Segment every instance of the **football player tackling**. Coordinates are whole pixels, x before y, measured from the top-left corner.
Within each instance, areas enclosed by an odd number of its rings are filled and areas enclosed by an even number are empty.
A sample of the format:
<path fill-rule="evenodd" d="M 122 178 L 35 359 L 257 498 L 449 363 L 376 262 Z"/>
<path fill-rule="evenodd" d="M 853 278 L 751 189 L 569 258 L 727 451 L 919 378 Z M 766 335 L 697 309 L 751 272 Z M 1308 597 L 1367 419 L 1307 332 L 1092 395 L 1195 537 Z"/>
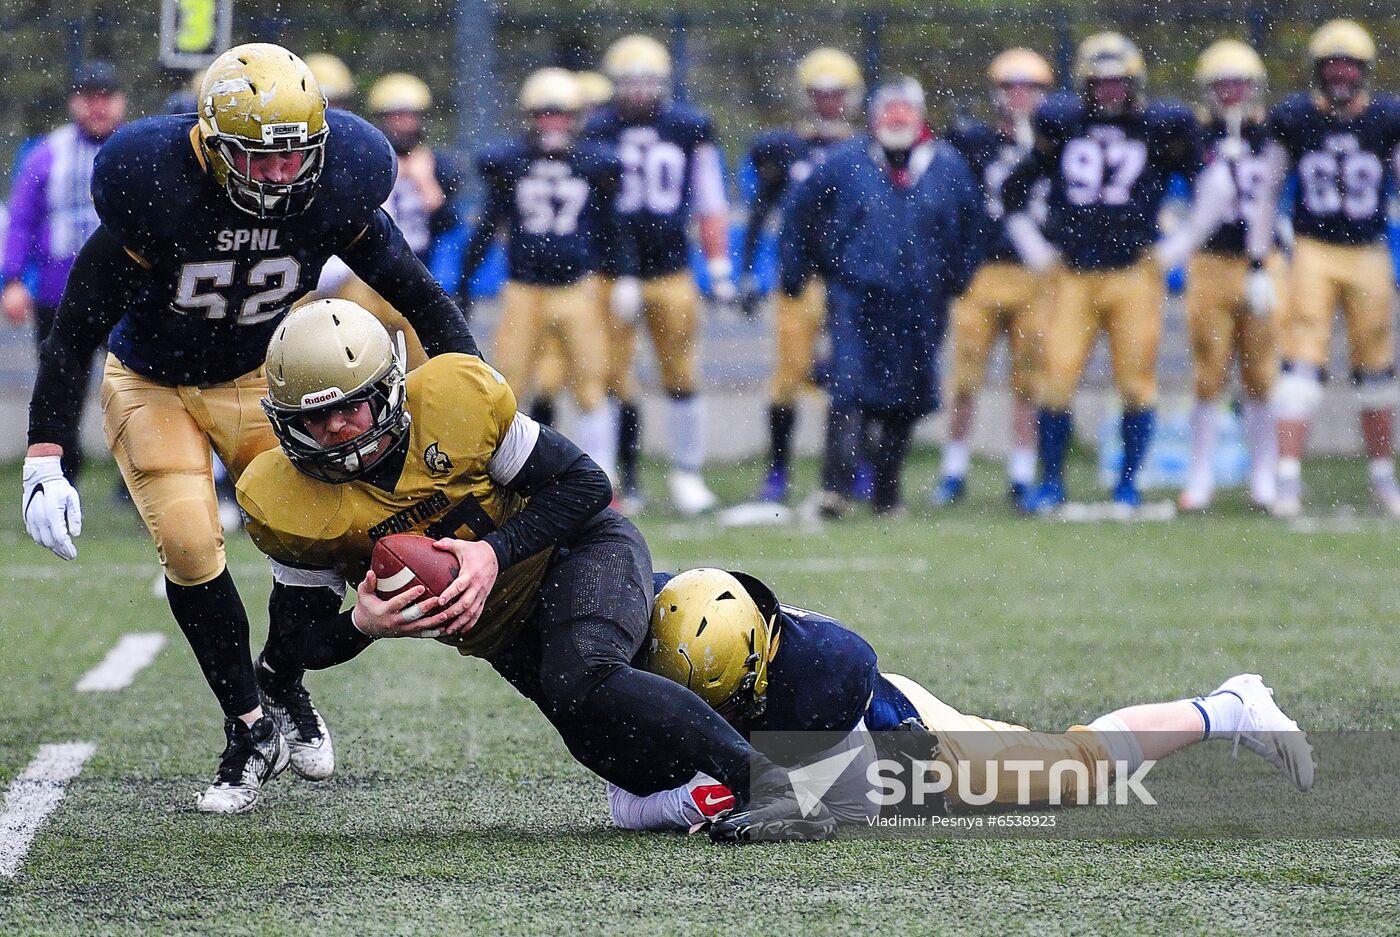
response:
<path fill-rule="evenodd" d="M 323 265 L 334 253 L 406 315 L 431 353 L 477 351 L 461 314 L 425 270 L 381 207 L 395 180 L 394 156 L 382 134 L 346 111 L 329 110 L 309 68 L 279 45 L 252 44 L 235 47 L 216 59 L 200 83 L 198 115 L 152 117 L 129 124 L 113 135 L 96 157 L 92 189 L 101 226 L 85 244 L 72 269 L 52 333 L 42 348 L 31 405 L 22 512 L 31 537 L 64 559 L 75 559 L 82 518 L 78 494 L 60 472 L 61 440 L 71 439 L 93 352 L 106 339 L 109 347 L 101 398 L 106 438 L 155 545 L 167 582 L 167 601 L 225 715 L 226 745 L 214 784 L 199 797 L 199 810 L 234 814 L 254 807 L 262 783 L 288 763 L 305 778 L 327 778 L 335 765 L 329 735 L 298 678 L 253 671 L 246 614 L 227 565 L 211 470 L 211 445 L 234 478 L 276 440 L 257 403 L 265 388 L 262 366 L 268 339 L 293 303 L 314 287 Z"/>
<path fill-rule="evenodd" d="M 270 608 L 274 624 L 261 659 L 279 675 L 327 667 L 352 659 L 378 637 L 433 636 L 464 654 L 482 657 L 546 715 L 576 759 L 599 775 L 631 791 L 655 783 L 655 766 L 680 764 L 753 796 L 747 809 L 767 821 L 791 824 L 791 836 L 829 836 L 831 817 L 803 818 L 779 768 L 759 761 L 750 784 L 752 751 L 741 735 L 693 694 L 672 682 L 630 666 L 646 638 L 653 583 L 648 547 L 632 523 L 607 507 L 612 491 L 605 473 L 570 441 L 518 411 L 513 393 L 502 377 L 474 355 L 441 355 L 406 376 L 386 332 L 368 312 L 344 300 L 324 300 L 295 310 L 274 334 L 268 350 L 266 409 L 283 448 L 261 454 L 239 479 L 238 494 L 254 543 L 271 558 L 275 582 Z M 455 557 L 460 573 L 440 597 L 420 601 L 421 585 L 385 601 L 369 565 L 377 537 L 411 531 L 426 534 Z M 340 612 L 347 582 L 359 584 L 353 609 Z"/>
<path fill-rule="evenodd" d="M 1274 703 L 1272 691 L 1256 674 L 1236 674 L 1209 695 L 1123 707 L 1063 733 L 1046 733 L 959 712 L 907 677 L 880 671 L 874 649 L 854 631 L 820 613 L 780 603 L 768 587 L 748 574 L 696 568 L 673 577 L 659 573 L 646 668 L 691 688 L 743 733 L 785 733 L 767 738 L 784 751 L 768 753 L 791 768 L 843 755 L 850 760 L 822 799 L 839 822 L 863 823 L 879 814 L 878 799 L 868 772 L 877 755 L 870 733 L 900 730 L 922 732 L 950 773 L 947 807 L 959 809 L 965 791 L 1001 805 L 1076 804 L 1075 772 L 1058 772 L 1053 766 L 1078 762 L 1097 780 L 1099 764 L 1113 764 L 1127 773 L 1203 740 L 1228 739 L 1274 764 L 1301 792 L 1312 788 L 1315 762 L 1304 732 Z M 613 786 L 608 790 L 613 819 L 622 828 L 683 831 L 709 822 L 733 836 L 755 831 L 751 819 L 729 813 L 734 803 L 725 786 L 709 776 L 689 776 L 677 765 L 671 783 L 644 796 Z M 1017 773 L 1029 779 L 1023 796 Z M 1026 773 L 1027 762 L 1040 764 Z"/>

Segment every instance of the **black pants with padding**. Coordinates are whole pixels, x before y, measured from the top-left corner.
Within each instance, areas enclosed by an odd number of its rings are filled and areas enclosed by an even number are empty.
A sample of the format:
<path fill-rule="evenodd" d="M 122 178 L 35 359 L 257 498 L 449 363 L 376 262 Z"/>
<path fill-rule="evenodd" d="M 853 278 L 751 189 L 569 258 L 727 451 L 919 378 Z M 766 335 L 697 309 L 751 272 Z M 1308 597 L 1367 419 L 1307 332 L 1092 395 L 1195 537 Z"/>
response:
<path fill-rule="evenodd" d="M 569 751 L 580 763 L 605 779 L 637 794 L 648 794 L 683 783 L 702 771 L 737 791 L 748 789 L 750 749 L 743 737 L 691 691 L 671 681 L 632 666 L 648 634 L 653 585 L 650 553 L 642 536 L 632 523 L 612 510 L 604 510 L 558 552 L 542 584 L 537 607 L 525 634 L 490 661 L 497 671 L 537 705 L 559 732 Z"/>

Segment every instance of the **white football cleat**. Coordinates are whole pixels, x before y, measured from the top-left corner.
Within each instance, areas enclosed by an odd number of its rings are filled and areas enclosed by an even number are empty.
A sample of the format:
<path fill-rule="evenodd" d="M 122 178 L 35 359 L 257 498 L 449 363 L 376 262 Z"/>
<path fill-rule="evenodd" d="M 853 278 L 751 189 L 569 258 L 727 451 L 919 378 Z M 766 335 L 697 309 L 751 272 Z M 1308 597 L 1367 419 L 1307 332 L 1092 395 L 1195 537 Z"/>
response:
<path fill-rule="evenodd" d="M 286 743 L 271 719 L 265 716 L 249 727 L 238 719 L 227 720 L 225 726 L 227 743 L 214 784 L 196 797 L 197 810 L 204 813 L 237 814 L 251 810 L 258 802 L 262 786 L 287 768 L 290 758 Z"/>
<path fill-rule="evenodd" d="M 668 476 L 668 485 L 673 505 L 680 514 L 687 516 L 696 516 L 714 508 L 718 502 L 717 496 L 710 490 L 698 472 L 673 469 Z"/>
<path fill-rule="evenodd" d="M 334 773 L 335 754 L 332 736 L 323 718 L 313 703 L 300 677 L 285 679 L 265 667 L 260 656 L 254 663 L 260 698 L 265 715 L 273 721 L 286 743 L 290 758 L 290 767 L 298 776 L 311 781 L 326 780 Z"/>
<path fill-rule="evenodd" d="M 1248 673 L 1234 676 L 1225 681 L 1214 693 L 1233 692 L 1243 701 L 1243 713 L 1233 742 L 1237 746 L 1242 746 L 1265 759 L 1288 777 L 1299 791 L 1309 791 L 1313 785 L 1315 768 L 1312 748 L 1300 727 L 1280 709 L 1273 697 L 1273 690 L 1264 683 L 1260 675 Z"/>
<path fill-rule="evenodd" d="M 1277 490 L 1273 501 L 1269 508 L 1270 512 L 1276 517 L 1284 519 L 1291 519 L 1299 517 L 1302 512 L 1302 496 L 1301 483 L 1296 480 L 1281 479 L 1278 480 Z"/>
<path fill-rule="evenodd" d="M 1177 509 L 1184 513 L 1192 513 L 1205 512 L 1210 508 L 1212 501 L 1212 496 L 1210 492 L 1195 490 L 1189 487 L 1180 492 L 1176 501 Z"/>

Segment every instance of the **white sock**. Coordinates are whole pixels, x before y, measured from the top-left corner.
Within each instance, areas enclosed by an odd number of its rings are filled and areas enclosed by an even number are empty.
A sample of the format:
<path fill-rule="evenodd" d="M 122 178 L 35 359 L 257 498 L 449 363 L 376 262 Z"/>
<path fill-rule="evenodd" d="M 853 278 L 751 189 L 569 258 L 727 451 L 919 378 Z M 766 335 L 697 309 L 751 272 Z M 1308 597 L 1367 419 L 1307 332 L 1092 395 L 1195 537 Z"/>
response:
<path fill-rule="evenodd" d="M 1200 711 L 1205 723 L 1204 739 L 1233 738 L 1238 731 L 1244 710 L 1242 698 L 1233 691 L 1218 691 L 1208 696 L 1195 698 L 1188 700 Z"/>
<path fill-rule="evenodd" d="M 1251 462 L 1250 482 L 1251 494 L 1256 500 L 1266 503 L 1271 502 L 1276 495 L 1276 487 L 1278 463 L 1277 430 L 1272 410 L 1267 401 L 1246 397 L 1243 406 L 1244 429 Z"/>
<path fill-rule="evenodd" d="M 1389 457 L 1370 459 L 1369 466 L 1369 475 L 1372 485 L 1376 487 L 1387 487 L 1395 485 L 1395 473 L 1393 459 Z"/>
<path fill-rule="evenodd" d="M 617 434 L 611 410 L 605 402 L 589 410 L 579 412 L 575 428 L 575 439 L 581 449 L 593 459 L 608 475 L 610 479 L 616 480 L 616 452 Z"/>
<path fill-rule="evenodd" d="M 950 440 L 944 444 L 942 462 L 942 473 L 944 477 L 962 478 L 966 476 L 970 466 L 971 453 L 969 444 L 963 440 Z"/>
<path fill-rule="evenodd" d="M 1087 727 L 1098 733 L 1112 762 L 1124 762 L 1129 775 L 1142 765 L 1144 757 L 1141 745 L 1135 735 L 1119 717 L 1111 713 L 1096 718 Z"/>
<path fill-rule="evenodd" d="M 1198 401 L 1190 413 L 1190 455 L 1188 475 L 1188 490 L 1192 496 L 1202 499 L 1209 498 L 1214 488 L 1214 460 L 1218 435 L 1220 409 L 1217 401 Z"/>
<path fill-rule="evenodd" d="M 1301 480 L 1301 460 L 1293 457 L 1280 457 L 1277 466 L 1277 476 L 1280 482 L 1290 482 L 1295 483 Z"/>
<path fill-rule="evenodd" d="M 674 467 L 682 471 L 698 472 L 704 463 L 704 411 L 702 399 L 697 393 L 684 398 L 670 398 L 670 431 L 671 451 Z"/>
<path fill-rule="evenodd" d="M 1034 447 L 1016 446 L 1009 451 L 1007 463 L 1008 475 L 1011 484 L 1031 484 L 1035 478 L 1037 456 Z"/>

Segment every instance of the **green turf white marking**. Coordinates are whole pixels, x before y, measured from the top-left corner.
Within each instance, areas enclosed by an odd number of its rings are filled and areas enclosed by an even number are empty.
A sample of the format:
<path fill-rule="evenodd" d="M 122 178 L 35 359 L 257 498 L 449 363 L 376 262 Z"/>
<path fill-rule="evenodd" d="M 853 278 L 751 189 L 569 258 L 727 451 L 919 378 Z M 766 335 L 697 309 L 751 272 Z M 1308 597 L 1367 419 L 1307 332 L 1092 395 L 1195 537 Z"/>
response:
<path fill-rule="evenodd" d="M 164 634 L 152 632 L 125 634 L 99 664 L 84 674 L 74 688 L 79 692 L 114 692 L 129 686 L 137 674 L 152 663 L 167 641 Z"/>
<path fill-rule="evenodd" d="M 11 783 L 6 793 L 4 810 L 0 814 L 0 878 L 13 878 L 17 873 L 38 831 L 47 817 L 58 807 L 65 795 L 68 782 L 75 778 L 96 749 L 90 742 L 43 745 L 23 773 Z"/>

